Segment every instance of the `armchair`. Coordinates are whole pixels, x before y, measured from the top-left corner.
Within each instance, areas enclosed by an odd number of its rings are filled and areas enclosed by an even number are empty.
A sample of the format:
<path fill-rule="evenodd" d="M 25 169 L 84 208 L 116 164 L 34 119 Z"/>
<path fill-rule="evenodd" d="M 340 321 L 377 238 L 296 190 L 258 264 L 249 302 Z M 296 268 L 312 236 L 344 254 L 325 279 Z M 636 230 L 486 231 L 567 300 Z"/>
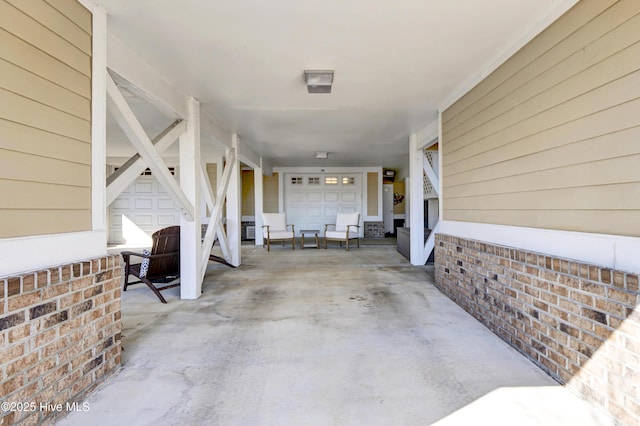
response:
<path fill-rule="evenodd" d="M 346 242 L 346 250 L 349 251 L 349 241 L 355 239 L 359 249 L 359 229 L 360 227 L 359 223 L 360 213 L 337 213 L 336 224 L 325 224 L 324 237 L 324 248 L 327 249 L 327 240 L 338 241 L 342 247 L 342 242 Z M 329 230 L 328 227 L 334 227 L 334 230 Z"/>
<path fill-rule="evenodd" d="M 284 248 L 285 241 L 291 241 L 292 246 L 292 250 L 295 249 L 295 239 L 294 224 L 286 224 L 285 215 L 284 213 L 263 213 L 263 248 L 266 241 L 268 251 L 270 251 L 271 241 L 281 241 Z M 291 230 L 287 229 L 291 226 Z"/>

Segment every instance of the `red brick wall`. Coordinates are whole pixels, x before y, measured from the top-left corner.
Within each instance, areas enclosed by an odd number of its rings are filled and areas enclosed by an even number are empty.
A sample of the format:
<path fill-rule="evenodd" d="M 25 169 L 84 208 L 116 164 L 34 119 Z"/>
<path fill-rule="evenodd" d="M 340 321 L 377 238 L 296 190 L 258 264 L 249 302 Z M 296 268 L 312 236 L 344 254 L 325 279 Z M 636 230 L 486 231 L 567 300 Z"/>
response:
<path fill-rule="evenodd" d="M 621 425 L 640 425 L 640 319 L 638 275 L 570 260 L 493 244 L 439 234 L 436 236 L 435 259 L 436 286 L 449 297 L 507 342 L 530 359 L 558 381 L 608 411 Z"/>
<path fill-rule="evenodd" d="M 67 402 L 81 401 L 102 381 L 119 367 L 121 354 L 121 315 L 120 282 L 121 270 L 117 257 L 109 256 L 84 262 L 61 266 L 22 275 L 0 279 L 0 351 L 1 371 L 0 400 L 4 403 L 0 412 L 0 425 L 52 423 L 56 418 L 66 415 Z M 62 404 L 63 408 L 61 412 L 43 407 Z"/>

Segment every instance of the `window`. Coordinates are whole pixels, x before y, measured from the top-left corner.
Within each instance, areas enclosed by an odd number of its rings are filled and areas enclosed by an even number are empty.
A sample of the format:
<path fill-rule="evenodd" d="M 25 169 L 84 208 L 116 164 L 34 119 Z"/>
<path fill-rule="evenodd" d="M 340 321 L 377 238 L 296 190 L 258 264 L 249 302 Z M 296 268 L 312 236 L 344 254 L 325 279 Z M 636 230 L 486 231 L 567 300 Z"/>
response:
<path fill-rule="evenodd" d="M 325 185 L 337 185 L 338 183 L 338 178 L 336 177 L 325 177 Z"/>
<path fill-rule="evenodd" d="M 292 184 L 290 185 L 302 185 L 303 183 L 303 178 L 301 177 L 291 177 L 290 183 Z"/>
<path fill-rule="evenodd" d="M 320 185 L 320 178 L 318 177 L 309 177 L 308 180 L 308 184 L 311 185 Z"/>
<path fill-rule="evenodd" d="M 353 177 L 349 177 L 343 176 L 342 179 L 342 185 L 355 185 L 355 178 Z"/>

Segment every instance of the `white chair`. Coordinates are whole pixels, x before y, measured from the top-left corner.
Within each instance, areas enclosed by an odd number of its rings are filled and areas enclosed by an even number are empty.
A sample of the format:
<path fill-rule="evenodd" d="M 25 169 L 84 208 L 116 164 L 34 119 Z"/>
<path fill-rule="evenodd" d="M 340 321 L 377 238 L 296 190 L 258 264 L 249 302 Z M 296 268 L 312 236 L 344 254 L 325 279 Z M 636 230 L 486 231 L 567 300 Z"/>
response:
<path fill-rule="evenodd" d="M 359 223 L 360 213 L 337 213 L 336 224 L 325 224 L 324 239 L 324 248 L 327 249 L 327 240 L 338 241 L 342 247 L 342 242 L 346 242 L 346 250 L 349 251 L 349 241 L 353 239 L 357 240 L 357 245 L 359 249 L 359 230 L 360 226 Z M 331 226 L 335 227 L 334 230 L 327 230 Z"/>
<path fill-rule="evenodd" d="M 270 251 L 270 246 L 272 241 L 281 241 L 284 248 L 285 241 L 291 241 L 292 246 L 292 250 L 295 249 L 294 225 L 290 224 L 286 224 L 285 215 L 284 213 L 262 213 L 263 221 L 263 248 L 266 241 L 268 251 Z M 291 226 L 291 230 L 287 229 Z"/>

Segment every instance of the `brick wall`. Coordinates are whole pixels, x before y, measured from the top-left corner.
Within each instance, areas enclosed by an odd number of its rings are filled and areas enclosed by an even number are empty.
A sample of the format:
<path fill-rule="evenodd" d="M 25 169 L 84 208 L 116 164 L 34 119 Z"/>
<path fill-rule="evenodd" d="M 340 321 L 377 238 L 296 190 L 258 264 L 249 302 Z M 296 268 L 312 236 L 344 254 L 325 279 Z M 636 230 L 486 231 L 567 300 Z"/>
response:
<path fill-rule="evenodd" d="M 0 352 L 1 370 L 0 401 L 14 405 L 7 411 L 5 406 L 0 412 L 0 424 L 49 424 L 67 413 L 66 403 L 81 401 L 101 382 L 120 366 L 121 307 L 120 290 L 121 270 L 118 259 L 114 255 L 83 262 L 66 265 L 17 276 L 0 278 Z M 54 411 L 55 404 L 62 404 L 61 411 Z"/>
<path fill-rule="evenodd" d="M 640 381 L 640 320 L 638 275 L 575 261 L 488 243 L 438 234 L 436 238 L 435 261 L 436 286 L 454 301 L 553 377 L 587 399 L 603 407 L 622 425 L 640 425 L 640 391 L 636 388 Z"/>
<path fill-rule="evenodd" d="M 364 222 L 364 238 L 379 239 L 385 238 L 384 224 L 381 220 L 380 222 L 376 221 L 377 222 Z"/>

